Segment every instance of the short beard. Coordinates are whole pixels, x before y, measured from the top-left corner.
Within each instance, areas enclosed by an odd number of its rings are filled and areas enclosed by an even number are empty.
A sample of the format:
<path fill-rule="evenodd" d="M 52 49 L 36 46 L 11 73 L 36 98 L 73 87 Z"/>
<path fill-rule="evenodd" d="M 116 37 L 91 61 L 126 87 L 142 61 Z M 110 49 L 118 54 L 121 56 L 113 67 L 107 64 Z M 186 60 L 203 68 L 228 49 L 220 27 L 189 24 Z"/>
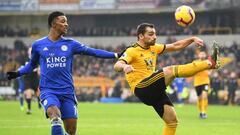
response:
<path fill-rule="evenodd" d="M 145 42 L 145 44 L 151 46 L 151 45 L 155 45 L 155 41 L 151 41 L 153 42 Z"/>

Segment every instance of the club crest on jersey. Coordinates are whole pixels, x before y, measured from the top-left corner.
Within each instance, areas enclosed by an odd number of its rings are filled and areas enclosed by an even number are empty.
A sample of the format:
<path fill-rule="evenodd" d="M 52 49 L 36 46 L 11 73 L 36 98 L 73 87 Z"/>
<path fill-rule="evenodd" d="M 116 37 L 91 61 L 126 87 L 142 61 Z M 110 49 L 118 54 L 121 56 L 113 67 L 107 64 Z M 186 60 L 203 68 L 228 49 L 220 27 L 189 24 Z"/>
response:
<path fill-rule="evenodd" d="M 62 51 L 67 51 L 68 49 L 69 48 L 65 45 L 62 45 L 61 48 Z"/>

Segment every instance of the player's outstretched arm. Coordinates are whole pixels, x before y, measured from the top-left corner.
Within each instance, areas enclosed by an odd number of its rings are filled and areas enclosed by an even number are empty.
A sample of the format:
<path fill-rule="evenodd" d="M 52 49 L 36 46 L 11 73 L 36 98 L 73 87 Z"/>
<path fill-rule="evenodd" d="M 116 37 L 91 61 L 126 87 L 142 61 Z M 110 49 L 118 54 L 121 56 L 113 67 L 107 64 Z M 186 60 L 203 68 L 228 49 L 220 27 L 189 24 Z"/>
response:
<path fill-rule="evenodd" d="M 197 37 L 192 37 L 188 38 L 174 42 L 175 43 L 167 44 L 166 47 L 165 52 L 168 52 L 177 51 L 181 50 L 190 45 L 193 43 L 196 43 L 194 44 L 198 47 L 202 47 L 204 44 L 203 45 L 203 40 Z"/>
<path fill-rule="evenodd" d="M 86 51 L 85 50 L 84 54 L 94 56 L 100 58 L 104 58 L 109 59 L 113 58 L 112 59 L 121 57 L 122 54 L 120 53 L 110 52 L 105 50 L 97 49 L 89 47 L 88 47 Z"/>

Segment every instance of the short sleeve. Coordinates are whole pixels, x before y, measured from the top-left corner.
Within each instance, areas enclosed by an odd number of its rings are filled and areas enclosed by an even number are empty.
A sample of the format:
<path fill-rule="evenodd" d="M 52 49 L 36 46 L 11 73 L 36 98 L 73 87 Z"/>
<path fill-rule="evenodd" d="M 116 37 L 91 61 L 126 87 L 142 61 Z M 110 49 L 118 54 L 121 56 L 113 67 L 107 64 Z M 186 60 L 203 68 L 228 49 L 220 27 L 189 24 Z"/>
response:
<path fill-rule="evenodd" d="M 157 44 L 155 45 L 156 51 L 158 54 L 163 53 L 166 47 L 166 45 L 164 44 Z"/>
<path fill-rule="evenodd" d="M 132 61 L 133 57 L 131 55 L 131 51 L 132 50 L 128 49 L 124 52 L 124 54 L 118 59 L 123 61 L 127 64 L 128 64 Z"/>

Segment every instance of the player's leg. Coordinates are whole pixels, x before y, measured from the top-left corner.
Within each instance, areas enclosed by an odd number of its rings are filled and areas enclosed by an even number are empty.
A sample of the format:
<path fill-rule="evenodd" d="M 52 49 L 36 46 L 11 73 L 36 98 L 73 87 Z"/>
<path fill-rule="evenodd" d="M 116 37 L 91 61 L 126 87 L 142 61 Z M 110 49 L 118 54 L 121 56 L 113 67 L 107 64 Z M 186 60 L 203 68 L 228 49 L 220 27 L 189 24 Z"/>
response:
<path fill-rule="evenodd" d="M 162 119 L 164 120 L 165 124 L 165 125 L 163 129 L 163 135 L 175 135 L 176 129 L 178 122 L 175 109 L 173 108 L 175 107 L 165 104 L 164 107 L 164 111 Z"/>
<path fill-rule="evenodd" d="M 40 91 L 39 86 L 36 91 L 36 94 L 38 106 L 39 110 L 41 108 L 40 97 L 39 98 L 40 94 Z"/>
<path fill-rule="evenodd" d="M 70 119 L 64 119 L 63 121 L 64 123 L 64 127 L 66 131 L 66 135 L 76 135 L 77 127 L 77 119 L 72 118 Z"/>
<path fill-rule="evenodd" d="M 183 105 L 182 92 L 183 91 L 178 91 L 177 93 L 178 107 L 182 107 Z"/>
<path fill-rule="evenodd" d="M 51 121 L 51 135 L 64 135 L 64 130 L 63 132 L 62 124 L 61 113 L 57 106 L 50 106 L 47 110 L 47 114 L 49 117 Z"/>
<path fill-rule="evenodd" d="M 134 92 L 137 97 L 144 103 L 147 105 L 153 106 L 153 107 L 160 117 L 164 120 L 165 124 L 164 128 L 163 129 L 163 135 L 175 135 L 176 130 L 178 121 L 177 120 L 176 113 L 173 107 L 173 105 L 166 93 L 166 86 L 164 81 L 164 77 L 163 70 L 159 70 L 147 78 L 146 78 L 138 84 L 137 85 Z"/>
<path fill-rule="evenodd" d="M 76 95 L 70 95 L 66 96 L 62 96 L 64 102 L 61 103 L 61 107 L 60 109 L 62 114 L 62 118 L 64 123 L 64 127 L 67 135 L 76 135 L 77 129 L 77 120 L 78 116 L 77 103 L 75 96 Z"/>
<path fill-rule="evenodd" d="M 207 111 L 208 103 L 208 86 L 207 84 L 205 85 L 201 85 L 196 87 L 197 97 L 198 95 L 198 101 L 197 103 L 200 114 L 199 113 L 199 118 L 204 119 L 208 118 L 207 117 L 207 113 L 206 115 Z"/>
<path fill-rule="evenodd" d="M 41 97 L 41 103 L 43 106 L 44 110 L 46 113 L 47 118 L 50 118 L 51 124 L 51 135 L 64 135 L 64 130 L 63 132 L 62 124 L 61 113 L 59 107 L 60 109 L 60 102 L 57 96 L 53 94 L 48 94 L 50 93 L 43 95 Z"/>
<path fill-rule="evenodd" d="M 24 93 L 23 95 L 23 91 L 24 90 L 20 89 L 18 91 L 19 96 L 20 108 L 23 112 L 24 108 L 24 95 L 23 97 Z"/>
<path fill-rule="evenodd" d="M 163 135 L 175 135 L 176 129 L 178 124 L 178 120 L 177 117 L 176 112 L 170 100 L 170 99 L 168 100 L 164 100 L 169 102 L 163 102 L 159 104 L 153 105 L 153 107 L 160 117 L 164 120 L 165 124 L 163 128 Z M 163 99 L 168 99 L 168 97 L 167 97 Z"/>
<path fill-rule="evenodd" d="M 32 94 L 32 90 L 29 88 L 25 90 L 24 93 L 27 104 L 27 114 L 31 114 L 32 112 L 31 113 L 31 108 Z"/>
<path fill-rule="evenodd" d="M 170 66 L 163 68 L 165 78 L 165 82 L 166 86 L 170 84 L 175 77 L 187 77 L 192 76 L 197 73 L 204 70 L 209 69 L 215 69 L 219 68 L 219 56 L 218 58 L 219 52 L 219 48 L 218 44 L 214 42 L 212 50 L 212 55 L 207 58 L 209 59 L 202 61 L 197 61 L 187 64 L 182 65 L 178 65 Z"/>

